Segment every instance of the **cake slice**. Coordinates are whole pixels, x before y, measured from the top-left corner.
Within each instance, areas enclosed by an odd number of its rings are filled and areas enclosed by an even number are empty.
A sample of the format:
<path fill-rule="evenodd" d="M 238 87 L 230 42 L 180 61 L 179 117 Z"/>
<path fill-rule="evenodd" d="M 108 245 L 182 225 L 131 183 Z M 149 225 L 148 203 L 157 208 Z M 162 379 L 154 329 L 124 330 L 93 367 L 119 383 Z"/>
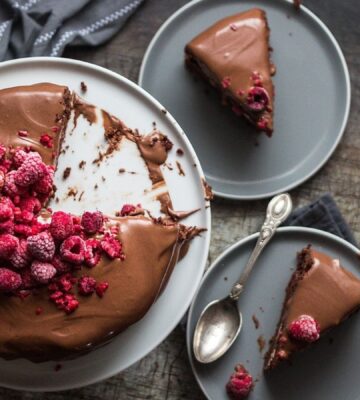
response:
<path fill-rule="evenodd" d="M 238 14 L 227 17 L 219 21 L 201 33 L 185 46 L 185 62 L 187 67 L 207 81 L 220 92 L 224 103 L 232 108 L 235 113 L 244 117 L 259 130 L 271 136 L 273 129 L 273 113 L 274 89 L 271 77 L 276 71 L 270 60 L 269 36 L 270 32 L 265 12 L 256 8 Z"/>
<path fill-rule="evenodd" d="M 265 357 L 264 370 L 271 370 L 284 360 L 289 360 L 293 354 L 307 347 L 321 338 L 329 330 L 338 325 L 359 308 L 360 304 L 360 280 L 350 272 L 341 266 L 338 259 L 334 259 L 323 253 L 316 251 L 309 245 L 298 254 L 297 267 L 291 278 L 286 291 L 286 296 L 277 330 L 270 343 L 270 347 Z"/>

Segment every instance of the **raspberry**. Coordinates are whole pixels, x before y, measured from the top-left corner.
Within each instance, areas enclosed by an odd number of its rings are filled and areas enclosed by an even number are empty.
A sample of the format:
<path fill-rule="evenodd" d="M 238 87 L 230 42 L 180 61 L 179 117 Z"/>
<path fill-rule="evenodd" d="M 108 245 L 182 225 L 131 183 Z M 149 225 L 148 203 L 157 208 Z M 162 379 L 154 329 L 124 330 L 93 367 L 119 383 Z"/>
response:
<path fill-rule="evenodd" d="M 85 241 L 85 262 L 87 266 L 92 267 L 96 266 L 100 260 L 101 256 L 100 251 L 100 243 L 98 240 L 94 239 L 89 239 Z"/>
<path fill-rule="evenodd" d="M 71 275 L 69 274 L 65 274 L 67 275 L 63 275 L 58 281 L 58 285 L 61 289 L 64 292 L 68 292 L 72 289 L 73 285 L 71 279 Z"/>
<path fill-rule="evenodd" d="M 89 234 L 93 234 L 97 232 L 102 227 L 104 220 L 102 213 L 98 211 L 94 212 L 85 212 L 82 216 L 81 220 L 81 224 L 85 231 Z"/>
<path fill-rule="evenodd" d="M 32 264 L 31 267 L 31 272 L 32 276 L 37 282 L 45 284 L 49 282 L 56 274 L 56 270 L 54 266 L 52 264 L 35 260 Z"/>
<path fill-rule="evenodd" d="M 60 254 L 62 259 L 73 264 L 77 265 L 81 264 L 84 260 L 85 250 L 85 241 L 78 236 L 71 236 L 66 239 L 62 242 L 60 249 Z"/>
<path fill-rule="evenodd" d="M 227 392 L 231 399 L 238 400 L 244 399 L 248 396 L 251 391 L 253 387 L 253 379 L 246 369 L 241 365 L 237 365 L 235 368 L 235 371 L 231 376 L 226 386 Z"/>
<path fill-rule="evenodd" d="M 49 135 L 45 133 L 40 136 L 40 142 L 44 147 L 51 148 L 53 147 L 53 138 Z"/>
<path fill-rule="evenodd" d="M 256 112 L 260 112 L 264 111 L 264 110 L 269 103 L 269 96 L 267 92 L 264 88 L 256 86 L 255 86 L 250 89 L 249 88 L 247 99 L 247 104 L 251 111 Z"/>
<path fill-rule="evenodd" d="M 14 232 L 14 222 L 11 220 L 7 220 L 9 221 L 1 222 L 0 223 L 0 233 L 8 233 L 13 234 Z"/>
<path fill-rule="evenodd" d="M 50 232 L 55 240 L 62 241 L 74 233 L 74 229 L 73 220 L 71 215 L 61 211 L 53 213 L 50 226 Z"/>
<path fill-rule="evenodd" d="M 98 283 L 95 290 L 96 290 L 96 294 L 101 298 L 104 296 L 105 292 L 108 288 L 109 286 L 108 282 L 101 282 L 99 283 Z"/>
<path fill-rule="evenodd" d="M 6 146 L 5 146 L 2 144 L 0 144 L 0 160 L 2 160 L 3 159 L 5 155 L 7 150 Z"/>
<path fill-rule="evenodd" d="M 56 268 L 58 274 L 61 274 L 67 272 L 71 270 L 71 265 L 62 260 L 57 256 L 54 256 L 53 260 L 52 261 L 53 266 Z"/>
<path fill-rule="evenodd" d="M 32 258 L 27 248 L 27 240 L 23 239 L 20 239 L 17 247 L 9 259 L 13 267 L 17 269 L 22 269 L 26 267 L 31 264 L 30 263 Z"/>
<path fill-rule="evenodd" d="M 122 246 L 119 240 L 109 234 L 105 234 L 101 242 L 101 247 L 104 252 L 112 259 L 116 258 L 120 258 L 121 254 Z"/>
<path fill-rule="evenodd" d="M 45 231 L 33 236 L 29 236 L 27 240 L 28 244 L 28 249 L 33 256 L 37 259 L 41 261 L 51 261 L 54 256 L 55 250 L 55 245 L 54 241 L 52 237 L 49 233 Z"/>
<path fill-rule="evenodd" d="M 26 158 L 22 164 L 15 173 L 14 177 L 16 185 L 23 187 L 28 187 L 38 181 L 43 177 L 46 171 L 46 165 L 42 162 L 41 157 L 38 153 L 32 151 Z"/>
<path fill-rule="evenodd" d="M 29 155 L 25 151 L 20 148 L 16 149 L 12 159 L 13 165 L 16 169 L 20 167 L 27 157 Z"/>
<path fill-rule="evenodd" d="M 3 222 L 13 218 L 14 217 L 13 208 L 9 205 L 3 202 L 1 202 L 0 205 L 0 221 Z"/>
<path fill-rule="evenodd" d="M 63 294 L 62 292 L 58 291 L 56 292 L 55 292 L 49 296 L 51 300 L 55 303 L 58 309 L 63 310 L 68 314 L 72 313 L 78 307 L 79 303 L 75 296 L 74 295 L 69 293 Z"/>
<path fill-rule="evenodd" d="M 134 205 L 128 204 L 124 204 L 122 208 L 120 213 L 122 217 L 123 216 L 126 216 L 130 214 L 134 211 L 135 211 L 136 207 Z"/>
<path fill-rule="evenodd" d="M 9 292 L 13 291 L 17 289 L 21 286 L 22 281 L 21 276 L 17 273 L 6 268 L 0 268 L 0 291 L 3 292 Z"/>
<path fill-rule="evenodd" d="M 304 341 L 310 343 L 318 340 L 320 336 L 320 328 L 319 324 L 315 319 L 308 315 L 302 315 L 296 319 L 297 320 L 292 321 L 288 328 L 289 335 L 294 339 L 301 341 Z"/>
<path fill-rule="evenodd" d="M 92 277 L 88 276 L 84 276 L 80 278 L 78 282 L 78 290 L 79 294 L 84 295 L 86 295 L 84 296 L 92 294 L 95 291 L 96 287 L 96 280 Z"/>
<path fill-rule="evenodd" d="M 27 210 L 21 210 L 20 208 L 16 207 L 14 210 L 14 218 L 15 222 L 20 223 L 30 224 L 32 221 L 34 217 L 34 214 L 31 212 Z"/>
<path fill-rule="evenodd" d="M 45 173 L 42 178 L 39 179 L 36 183 L 35 188 L 34 188 L 37 193 L 42 193 L 40 194 L 48 195 L 52 192 L 53 188 L 53 182 L 54 172 L 52 168 L 51 167 L 47 167 L 47 169 Z"/>
<path fill-rule="evenodd" d="M 23 224 L 17 224 L 15 225 L 14 226 L 14 233 L 19 236 L 23 236 L 26 237 L 31 236 L 33 232 L 31 227 L 27 225 Z"/>
<path fill-rule="evenodd" d="M 11 171 L 5 175 L 5 182 L 3 190 L 5 194 L 13 198 L 16 196 L 21 196 L 25 194 L 26 189 L 18 186 L 17 185 L 15 181 L 15 177 L 17 176 L 17 171 Z"/>
<path fill-rule="evenodd" d="M 10 234 L 4 234 L 0 235 L 0 258 L 7 260 L 8 260 L 13 253 L 14 253 L 17 248 L 19 243 L 19 239 L 16 237 Z"/>
<path fill-rule="evenodd" d="M 230 77 L 224 77 L 221 82 L 221 85 L 223 89 L 224 89 L 228 88 L 231 84 L 231 80 Z"/>
<path fill-rule="evenodd" d="M 35 197 L 25 197 L 20 200 L 20 205 L 21 210 L 26 211 L 28 211 L 34 214 L 37 214 L 41 209 L 41 204 L 39 200 Z"/>
<path fill-rule="evenodd" d="M 6 173 L 2 170 L 0 170 L 0 189 L 1 191 L 4 186 L 5 184 L 5 179 Z"/>

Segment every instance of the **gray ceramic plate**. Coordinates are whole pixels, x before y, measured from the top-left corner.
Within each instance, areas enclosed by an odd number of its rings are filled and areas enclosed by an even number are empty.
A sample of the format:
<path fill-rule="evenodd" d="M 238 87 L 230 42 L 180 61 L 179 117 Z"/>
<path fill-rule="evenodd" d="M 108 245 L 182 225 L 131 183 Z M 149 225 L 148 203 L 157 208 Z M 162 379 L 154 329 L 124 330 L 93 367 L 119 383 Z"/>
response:
<path fill-rule="evenodd" d="M 201 311 L 207 303 L 228 293 L 232 283 L 239 275 L 248 258 L 257 238 L 256 234 L 242 240 L 229 248 L 216 260 L 205 276 L 188 315 L 187 336 L 188 351 L 194 373 L 200 386 L 209 400 L 228 400 L 225 389 L 225 385 L 236 364 L 240 362 L 246 367 L 257 381 L 249 400 L 337 400 L 341 399 L 358 400 L 360 389 L 358 368 L 360 364 L 360 314 L 355 315 L 324 337 L 310 349 L 299 354 L 294 358 L 292 366 L 284 365 L 273 371 L 265 377 L 262 373 L 263 355 L 267 348 L 260 354 L 257 339 L 262 335 L 267 342 L 274 333 L 281 309 L 286 287 L 296 262 L 296 253 L 310 242 L 316 248 L 340 259 L 341 264 L 355 274 L 360 276 L 359 250 L 347 242 L 333 235 L 321 231 L 308 228 L 290 227 L 292 228 L 280 228 L 273 241 L 260 257 L 239 302 L 244 318 L 243 330 L 232 348 L 217 362 L 204 366 L 194 361 L 191 346 L 194 328 Z M 259 320 L 260 326 L 256 330 L 252 318 L 253 314 Z"/>
<path fill-rule="evenodd" d="M 179 10 L 162 26 L 150 44 L 143 61 L 138 83 L 158 99 L 176 118 L 190 139 L 201 161 L 208 181 L 218 196 L 237 199 L 258 199 L 268 197 L 280 192 L 289 190 L 302 183 L 320 169 L 332 154 L 340 140 L 348 118 L 350 102 L 350 84 L 347 66 L 338 44 L 326 26 L 303 5 L 300 12 L 296 12 L 291 2 L 284 0 L 195 0 Z M 205 83 L 195 80 L 183 66 L 183 50 L 186 43 L 197 34 L 220 18 L 252 8 L 261 6 L 267 13 L 271 30 L 271 44 L 274 49 L 272 58 L 278 69 L 274 79 L 276 90 L 275 113 L 275 130 L 272 138 L 254 133 L 254 129 L 220 105 L 218 96 L 214 93 L 208 93 Z"/>

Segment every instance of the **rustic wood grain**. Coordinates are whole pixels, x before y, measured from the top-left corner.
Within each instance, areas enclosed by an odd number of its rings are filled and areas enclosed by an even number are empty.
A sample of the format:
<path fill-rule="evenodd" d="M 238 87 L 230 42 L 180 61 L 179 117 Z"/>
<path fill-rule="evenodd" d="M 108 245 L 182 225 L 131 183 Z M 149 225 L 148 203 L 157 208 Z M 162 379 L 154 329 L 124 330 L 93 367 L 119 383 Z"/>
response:
<path fill-rule="evenodd" d="M 297 189 L 291 192 L 294 199 L 295 206 L 304 205 L 326 192 L 331 192 L 348 221 L 356 236 L 360 241 L 360 214 L 359 210 L 360 188 L 360 44 L 360 7 L 356 0 L 307 0 L 303 2 L 320 17 L 332 31 L 342 47 L 350 69 L 352 84 L 352 104 L 349 122 L 342 142 L 326 166 L 314 177 Z M 36 394 L 0 389 L 0 399 L 13 400 L 86 400 L 160 399 L 173 400 L 181 399 L 200 400 L 204 399 L 191 373 L 186 353 L 184 334 L 179 326 L 160 346 L 138 363 L 124 372 L 104 382 L 82 389 L 50 394 Z M 65 56 L 91 62 L 108 68 L 136 81 L 142 57 L 146 48 L 152 37 L 159 27 L 174 11 L 187 2 L 186 0 L 147 0 L 118 35 L 106 44 L 96 49 L 79 48 L 67 50 Z M 250 202 L 238 202 L 215 199 L 212 208 L 213 221 L 211 246 L 209 260 L 213 260 L 229 245 L 258 229 L 260 225 L 266 205 L 266 201 Z"/>

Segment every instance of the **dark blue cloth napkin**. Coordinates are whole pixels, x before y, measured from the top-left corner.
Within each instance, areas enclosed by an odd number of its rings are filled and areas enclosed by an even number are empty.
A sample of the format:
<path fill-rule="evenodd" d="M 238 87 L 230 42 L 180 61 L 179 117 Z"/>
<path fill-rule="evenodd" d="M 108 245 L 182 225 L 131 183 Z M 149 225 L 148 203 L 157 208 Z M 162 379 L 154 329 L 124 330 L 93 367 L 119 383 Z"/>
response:
<path fill-rule="evenodd" d="M 0 61 L 16 58 L 32 56 L 61 56 L 66 46 L 71 45 L 77 46 L 82 45 L 96 46 L 103 43 L 114 35 L 118 31 L 144 0 L 0 0 Z"/>

